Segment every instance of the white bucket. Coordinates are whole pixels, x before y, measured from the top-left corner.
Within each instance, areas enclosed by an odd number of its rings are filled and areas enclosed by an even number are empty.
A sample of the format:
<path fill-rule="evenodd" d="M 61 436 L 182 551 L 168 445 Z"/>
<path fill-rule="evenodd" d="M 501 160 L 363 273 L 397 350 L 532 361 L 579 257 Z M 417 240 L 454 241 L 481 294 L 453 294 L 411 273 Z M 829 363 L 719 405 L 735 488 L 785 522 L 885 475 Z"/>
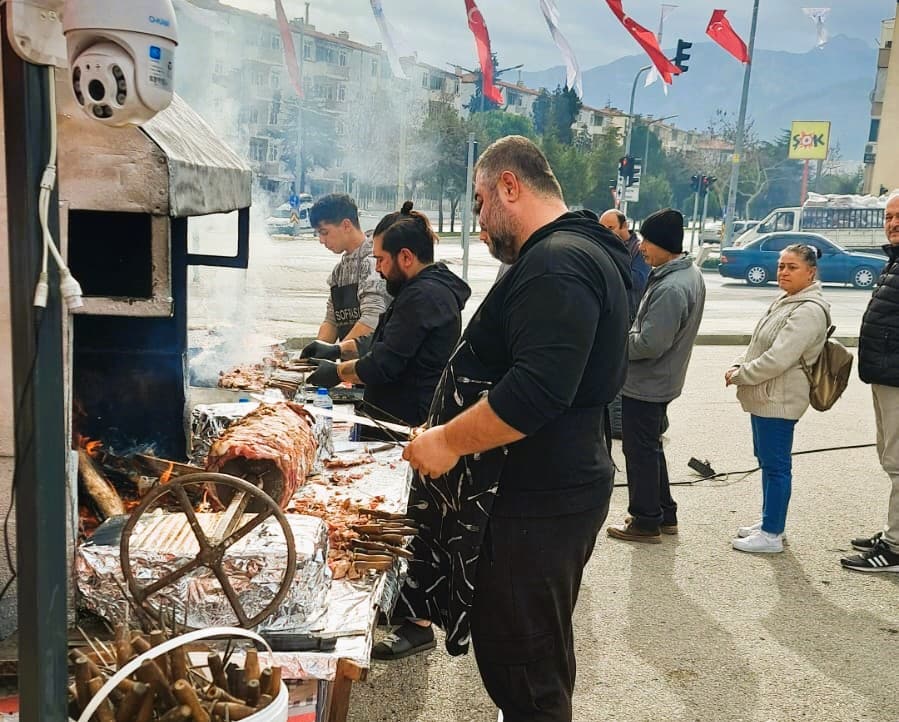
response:
<path fill-rule="evenodd" d="M 198 630 L 181 635 L 154 647 L 127 663 L 111 677 L 107 681 L 90 701 L 77 722 L 88 722 L 93 714 L 111 691 L 126 678 L 140 667 L 143 661 L 153 659 L 184 644 L 212 637 L 235 636 L 252 639 L 265 645 L 268 651 L 271 663 L 273 663 L 272 650 L 266 641 L 255 632 L 237 627 L 215 627 Z M 264 709 L 248 717 L 244 718 L 244 722 L 288 722 L 288 692 L 283 680 L 277 697 Z"/>

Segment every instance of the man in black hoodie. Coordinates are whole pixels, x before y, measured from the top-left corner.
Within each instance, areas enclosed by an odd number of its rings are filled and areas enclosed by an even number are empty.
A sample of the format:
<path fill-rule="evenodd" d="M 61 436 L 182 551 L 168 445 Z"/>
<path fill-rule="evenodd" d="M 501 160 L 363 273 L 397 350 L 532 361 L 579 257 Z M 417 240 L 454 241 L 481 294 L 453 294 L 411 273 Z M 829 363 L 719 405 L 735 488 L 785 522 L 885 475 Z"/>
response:
<path fill-rule="evenodd" d="M 387 291 L 394 299 L 381 317 L 374 332 L 369 336 L 336 344 L 315 341 L 303 349 L 302 356 L 313 358 L 319 367 L 308 379 L 309 384 L 330 388 L 344 381 L 364 384 L 363 412 L 383 420 L 417 426 L 424 423 L 437 384 L 461 332 L 461 312 L 471 292 L 467 284 L 443 264 L 433 262 L 436 238 L 425 215 L 412 210 L 412 202 L 406 202 L 401 211 L 384 217 L 374 231 L 372 254 L 376 261 L 376 269 L 387 282 Z M 365 434 L 369 438 L 383 438 L 378 434 Z"/>
<path fill-rule="evenodd" d="M 606 407 L 625 381 L 630 256 L 619 240 L 592 217 L 567 211 L 558 182 L 541 151 L 525 137 L 509 136 L 494 143 L 477 161 L 475 199 L 492 254 L 511 267 L 494 285 L 466 329 L 436 392 L 427 428 L 406 447 L 404 455 L 418 472 L 413 478 L 409 512 L 426 531 L 413 540 L 408 580 L 400 592 L 399 610 L 410 617 L 430 618 L 446 630 L 449 653 L 465 653 L 471 638 L 484 685 L 508 722 L 570 722 L 575 670 L 572 616 L 584 568 L 608 511 L 614 469 L 601 432 Z"/>

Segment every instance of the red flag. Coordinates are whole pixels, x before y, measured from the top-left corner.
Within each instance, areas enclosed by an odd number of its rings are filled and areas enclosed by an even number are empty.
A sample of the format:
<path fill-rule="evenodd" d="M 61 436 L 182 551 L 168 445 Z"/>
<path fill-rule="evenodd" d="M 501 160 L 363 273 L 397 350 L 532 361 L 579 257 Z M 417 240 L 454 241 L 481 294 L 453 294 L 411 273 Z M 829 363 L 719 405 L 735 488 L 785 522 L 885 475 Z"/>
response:
<path fill-rule="evenodd" d="M 622 0 L 605 0 L 613 13 L 648 55 L 652 63 L 665 83 L 671 84 L 673 75 L 680 74 L 680 70 L 665 56 L 658 43 L 658 39 L 654 33 L 642 26 L 625 14 L 622 5 Z"/>
<path fill-rule="evenodd" d="M 482 14 L 473 0 L 465 0 L 469 27 L 475 38 L 482 76 L 482 93 L 486 98 L 495 103 L 501 105 L 503 101 L 500 89 L 494 84 L 492 55 L 488 30 Z"/>
<path fill-rule="evenodd" d="M 291 82 L 296 93 L 299 98 L 303 98 L 302 80 L 300 76 L 295 47 L 289 25 L 281 0 L 275 0 L 276 14 L 285 58 L 285 62 Z"/>
<path fill-rule="evenodd" d="M 725 16 L 725 9 L 715 9 L 712 15 L 706 30 L 707 35 L 713 39 L 716 43 L 742 63 L 749 63 L 749 57 L 747 46 L 734 30 Z"/>

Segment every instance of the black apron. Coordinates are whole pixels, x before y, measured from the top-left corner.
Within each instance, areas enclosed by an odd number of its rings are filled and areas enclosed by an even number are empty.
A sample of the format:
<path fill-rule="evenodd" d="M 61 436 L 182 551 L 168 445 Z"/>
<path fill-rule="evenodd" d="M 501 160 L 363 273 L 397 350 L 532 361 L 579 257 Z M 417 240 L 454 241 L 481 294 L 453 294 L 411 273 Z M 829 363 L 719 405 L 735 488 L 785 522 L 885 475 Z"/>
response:
<path fill-rule="evenodd" d="M 411 542 L 410 549 L 414 554 L 397 601 L 396 615 L 431 620 L 446 631 L 446 649 L 452 656 L 467 653 L 470 640 L 470 611 L 474 597 L 478 558 L 507 452 L 503 446 L 483 453 L 462 457 L 454 468 L 435 480 L 413 472 L 407 515 L 418 523 L 421 531 Z M 500 378 L 491 378 L 472 350 L 468 341 L 463 338 L 451 357 L 436 389 L 428 418 L 428 427 L 445 423 L 481 399 Z"/>
<path fill-rule="evenodd" d="M 361 317 L 361 309 L 358 298 L 358 282 L 340 286 L 335 286 L 330 289 L 331 298 L 337 327 L 337 335 L 338 341 L 343 340 Z"/>

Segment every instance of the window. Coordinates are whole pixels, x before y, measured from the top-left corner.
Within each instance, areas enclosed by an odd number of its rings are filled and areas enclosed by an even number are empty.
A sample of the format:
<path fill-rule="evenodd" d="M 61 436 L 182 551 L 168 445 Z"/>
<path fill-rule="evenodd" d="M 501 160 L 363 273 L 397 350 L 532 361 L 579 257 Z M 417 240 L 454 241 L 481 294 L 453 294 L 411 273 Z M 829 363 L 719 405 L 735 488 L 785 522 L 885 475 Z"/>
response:
<path fill-rule="evenodd" d="M 273 102 L 270 107 L 269 116 L 269 125 L 277 125 L 278 122 L 280 103 L 276 102 Z"/>
<path fill-rule="evenodd" d="M 870 126 L 869 133 L 868 142 L 877 142 L 879 133 L 880 118 L 872 118 L 870 122 Z"/>
<path fill-rule="evenodd" d="M 304 60 L 312 60 L 313 56 L 313 41 L 304 41 L 303 48 L 303 56 Z"/>
<path fill-rule="evenodd" d="M 316 61 L 332 64 L 336 64 L 337 60 L 337 54 L 334 48 L 326 45 L 316 45 L 315 52 Z"/>
<path fill-rule="evenodd" d="M 268 148 L 268 161 L 278 161 L 278 150 L 274 145 L 270 144 Z"/>
<path fill-rule="evenodd" d="M 426 72 L 422 74 L 422 78 L 421 87 L 427 89 L 429 86 L 429 74 Z"/>
<path fill-rule="evenodd" d="M 254 107 L 249 110 L 248 115 L 248 119 L 249 123 L 254 124 L 259 122 L 259 108 Z"/>
<path fill-rule="evenodd" d="M 340 51 L 338 58 L 338 65 L 341 67 L 345 67 L 347 64 L 347 55 L 345 51 Z"/>
<path fill-rule="evenodd" d="M 375 59 L 371 59 L 371 77 L 377 77 L 379 68 L 379 62 Z"/>
<path fill-rule="evenodd" d="M 249 153 L 250 159 L 259 162 L 264 162 L 268 156 L 268 144 L 267 140 L 258 138 L 251 138 L 249 145 Z"/>
<path fill-rule="evenodd" d="M 213 71 L 215 75 L 224 75 L 224 66 L 222 60 L 216 60 L 214 63 L 214 71 Z"/>
<path fill-rule="evenodd" d="M 279 89 L 281 81 L 280 78 L 280 72 L 273 70 L 270 74 L 270 87 L 274 89 Z"/>
<path fill-rule="evenodd" d="M 343 84 L 338 87 L 338 102 L 345 102 L 346 98 L 346 88 Z"/>
<path fill-rule="evenodd" d="M 766 233 L 778 231 L 789 231 L 794 230 L 793 226 L 794 222 L 794 212 L 790 211 L 786 212 L 781 212 L 774 214 L 765 222 L 758 227 L 759 233 Z"/>
<path fill-rule="evenodd" d="M 257 86 L 264 86 L 266 83 L 266 74 L 260 71 L 256 71 L 254 74 L 254 84 Z"/>
<path fill-rule="evenodd" d="M 281 50 L 281 41 L 279 35 L 274 34 L 270 36 L 270 48 L 273 50 Z"/>
<path fill-rule="evenodd" d="M 460 91 L 460 83 L 459 79 L 455 79 L 454 84 L 454 94 L 458 95 Z"/>
<path fill-rule="evenodd" d="M 780 252 L 794 241 L 788 236 L 774 236 L 766 240 L 761 250 L 771 252 Z"/>
<path fill-rule="evenodd" d="M 440 75 L 432 75 L 430 77 L 429 90 L 437 92 L 442 92 L 444 89 L 444 78 Z"/>

